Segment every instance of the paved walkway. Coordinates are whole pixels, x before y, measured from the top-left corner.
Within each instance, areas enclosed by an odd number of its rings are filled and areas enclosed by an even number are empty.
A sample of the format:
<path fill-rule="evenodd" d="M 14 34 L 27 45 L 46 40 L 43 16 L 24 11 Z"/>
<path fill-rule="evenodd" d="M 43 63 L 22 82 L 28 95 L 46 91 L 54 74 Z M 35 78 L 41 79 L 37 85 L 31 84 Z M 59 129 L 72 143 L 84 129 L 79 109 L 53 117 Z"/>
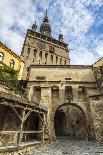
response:
<path fill-rule="evenodd" d="M 99 144 L 94 142 L 87 142 L 83 140 L 71 140 L 67 138 L 60 138 L 56 140 L 58 141 L 54 143 L 49 145 L 50 146 L 44 146 L 35 151 L 29 154 L 32 155 L 103 155 L 103 143 Z"/>

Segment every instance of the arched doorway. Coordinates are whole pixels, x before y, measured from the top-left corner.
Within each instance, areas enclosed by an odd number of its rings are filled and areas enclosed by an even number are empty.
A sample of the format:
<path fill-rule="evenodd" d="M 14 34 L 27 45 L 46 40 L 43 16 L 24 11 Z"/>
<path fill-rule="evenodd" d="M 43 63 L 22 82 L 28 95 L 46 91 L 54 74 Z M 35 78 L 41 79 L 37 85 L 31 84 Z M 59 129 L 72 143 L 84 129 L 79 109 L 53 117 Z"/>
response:
<path fill-rule="evenodd" d="M 83 111 L 80 107 L 75 105 L 76 104 L 65 104 L 57 108 L 57 110 L 55 114 L 54 121 L 55 134 L 58 138 L 58 136 L 66 136 L 74 138 L 85 138 L 87 134 L 87 126 L 85 115 Z"/>

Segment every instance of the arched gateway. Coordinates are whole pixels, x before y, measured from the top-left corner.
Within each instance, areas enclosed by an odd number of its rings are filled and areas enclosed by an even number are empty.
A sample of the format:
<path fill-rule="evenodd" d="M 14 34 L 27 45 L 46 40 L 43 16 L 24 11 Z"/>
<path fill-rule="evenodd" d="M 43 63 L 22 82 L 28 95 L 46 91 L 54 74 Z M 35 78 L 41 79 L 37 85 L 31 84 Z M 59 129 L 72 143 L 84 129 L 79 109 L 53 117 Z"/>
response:
<path fill-rule="evenodd" d="M 54 118 L 54 125 L 55 135 L 56 137 L 61 136 L 66 136 L 74 138 L 86 138 L 87 132 L 87 120 L 85 114 L 85 113 L 82 108 L 78 105 L 74 103 L 65 103 L 61 105 L 56 109 L 56 110 Z"/>

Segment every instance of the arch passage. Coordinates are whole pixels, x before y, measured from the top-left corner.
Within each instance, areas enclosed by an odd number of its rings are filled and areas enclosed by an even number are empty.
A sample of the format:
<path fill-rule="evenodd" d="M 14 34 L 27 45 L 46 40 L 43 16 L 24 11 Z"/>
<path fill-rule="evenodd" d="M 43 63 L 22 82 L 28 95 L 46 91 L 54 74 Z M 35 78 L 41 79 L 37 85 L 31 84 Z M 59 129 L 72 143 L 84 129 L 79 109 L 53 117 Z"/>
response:
<path fill-rule="evenodd" d="M 54 124 L 55 132 L 56 136 L 68 136 L 78 138 L 85 138 L 87 134 L 86 119 L 84 114 L 82 110 L 79 108 L 73 105 L 65 105 L 64 107 L 64 105 L 57 109 L 57 110 L 55 114 L 54 120 Z"/>
<path fill-rule="evenodd" d="M 55 121 L 54 124 L 55 128 L 55 132 L 56 136 L 65 136 L 66 132 L 66 130 L 67 122 L 65 113 L 61 110 L 57 110 L 57 111 L 55 115 L 55 119 L 54 117 Z"/>

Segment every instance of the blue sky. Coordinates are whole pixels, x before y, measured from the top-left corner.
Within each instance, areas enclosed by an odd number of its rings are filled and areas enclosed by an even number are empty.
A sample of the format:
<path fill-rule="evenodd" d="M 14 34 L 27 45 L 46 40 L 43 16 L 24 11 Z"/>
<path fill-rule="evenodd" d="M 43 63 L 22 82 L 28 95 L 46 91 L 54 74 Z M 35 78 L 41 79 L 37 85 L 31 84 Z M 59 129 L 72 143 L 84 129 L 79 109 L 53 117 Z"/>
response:
<path fill-rule="evenodd" d="M 37 31 L 39 31 L 40 23 L 41 25 L 45 12 L 45 10 L 48 9 L 48 15 L 49 19 L 52 29 L 52 35 L 54 38 L 58 38 L 59 32 L 61 29 L 63 36 L 64 34 L 64 41 L 69 44 L 68 48 L 73 49 L 70 53 L 71 64 L 81 64 L 85 65 L 86 64 L 91 64 L 98 60 L 99 58 L 103 57 L 103 0 L 3 0 L 0 4 L 0 40 L 18 54 L 20 55 L 22 48 L 27 29 L 31 27 L 36 19 L 38 27 Z"/>

